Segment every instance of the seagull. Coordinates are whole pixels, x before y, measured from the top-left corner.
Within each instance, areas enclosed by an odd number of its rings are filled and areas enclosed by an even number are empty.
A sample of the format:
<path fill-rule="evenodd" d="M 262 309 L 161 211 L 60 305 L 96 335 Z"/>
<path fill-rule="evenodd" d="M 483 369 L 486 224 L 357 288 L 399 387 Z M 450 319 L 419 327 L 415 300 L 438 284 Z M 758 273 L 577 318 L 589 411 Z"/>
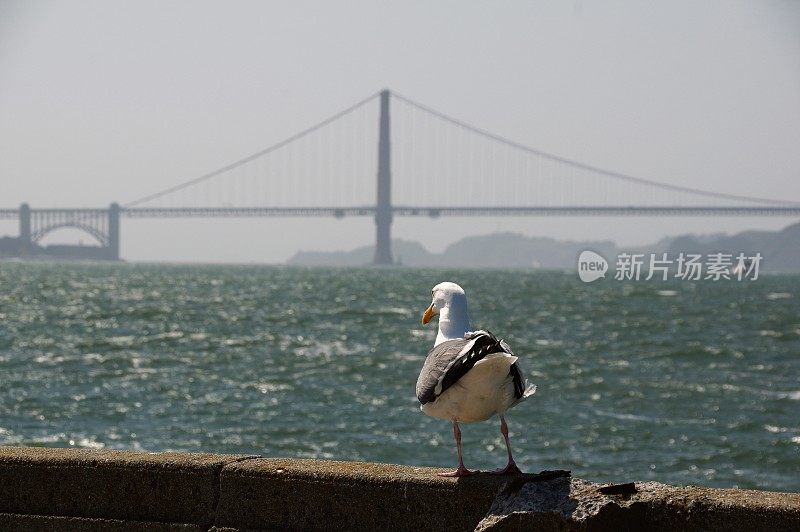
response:
<path fill-rule="evenodd" d="M 422 316 L 422 324 L 427 324 L 435 315 L 439 316 L 438 334 L 433 348 L 429 351 L 416 385 L 416 392 L 423 412 L 432 417 L 451 421 L 458 454 L 458 467 L 455 471 L 439 474 L 448 477 L 462 477 L 476 472 L 465 468 L 462 455 L 460 422 L 465 423 L 484 421 L 497 414 L 501 422 L 500 428 L 508 451 L 508 462 L 505 468 L 492 472 L 498 474 L 521 474 L 512 456 L 505 416 L 506 411 L 535 393 L 536 387 L 524 378 L 516 357 L 506 342 L 486 330 L 470 331 L 466 294 L 462 287 L 452 282 L 443 282 L 432 288 L 432 302 Z"/>

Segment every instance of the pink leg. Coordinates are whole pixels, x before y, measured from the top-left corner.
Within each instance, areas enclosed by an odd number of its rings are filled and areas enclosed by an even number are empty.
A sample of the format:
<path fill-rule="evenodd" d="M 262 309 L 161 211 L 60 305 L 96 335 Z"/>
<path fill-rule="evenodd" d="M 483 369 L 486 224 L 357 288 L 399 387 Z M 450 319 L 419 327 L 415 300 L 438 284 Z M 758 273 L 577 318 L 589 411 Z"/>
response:
<path fill-rule="evenodd" d="M 522 473 L 514 461 L 512 455 L 508 433 L 508 429 L 505 418 L 501 414 L 501 432 L 505 441 L 508 453 L 508 462 L 505 468 L 493 471 L 494 474 L 520 474 Z"/>
<path fill-rule="evenodd" d="M 453 421 L 453 432 L 456 443 L 458 456 L 458 469 L 452 472 L 442 473 L 437 474 L 440 476 L 447 477 L 460 477 L 469 475 L 475 473 L 475 471 L 471 471 L 466 469 L 463 463 L 462 449 L 461 444 L 461 431 L 456 421 Z"/>

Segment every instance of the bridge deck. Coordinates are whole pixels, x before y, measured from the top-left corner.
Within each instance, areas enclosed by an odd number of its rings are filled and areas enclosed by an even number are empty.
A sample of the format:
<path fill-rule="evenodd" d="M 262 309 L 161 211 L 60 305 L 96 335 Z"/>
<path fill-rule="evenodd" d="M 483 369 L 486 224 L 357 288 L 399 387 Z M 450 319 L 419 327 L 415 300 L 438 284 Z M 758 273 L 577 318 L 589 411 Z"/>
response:
<path fill-rule="evenodd" d="M 732 216 L 800 216 L 800 206 L 678 206 L 674 205 L 652 206 L 577 206 L 483 206 L 479 207 L 465 206 L 393 206 L 392 213 L 398 216 L 425 216 L 429 217 L 450 216 Z M 349 207 L 140 207 L 121 209 L 121 215 L 131 218 L 270 217 L 322 217 L 375 216 L 375 206 L 353 206 Z M 72 214 L 79 217 L 92 214 L 105 215 L 108 209 L 86 208 L 48 208 L 44 209 L 31 209 L 31 213 Z M 0 209 L 0 219 L 16 219 L 19 215 L 19 209 Z"/>
<path fill-rule="evenodd" d="M 800 206 L 699 206 L 693 207 L 664 205 L 664 206 L 528 206 L 508 207 L 504 206 L 486 207 L 459 206 L 441 207 L 392 206 L 392 213 L 398 216 L 426 216 L 430 217 L 447 216 L 793 216 L 800 215 Z M 332 216 L 336 217 L 353 216 L 375 216 L 376 210 L 375 206 L 357 206 L 353 207 L 228 207 L 156 208 L 137 207 L 122 210 L 123 215 L 134 218 L 211 217 Z"/>

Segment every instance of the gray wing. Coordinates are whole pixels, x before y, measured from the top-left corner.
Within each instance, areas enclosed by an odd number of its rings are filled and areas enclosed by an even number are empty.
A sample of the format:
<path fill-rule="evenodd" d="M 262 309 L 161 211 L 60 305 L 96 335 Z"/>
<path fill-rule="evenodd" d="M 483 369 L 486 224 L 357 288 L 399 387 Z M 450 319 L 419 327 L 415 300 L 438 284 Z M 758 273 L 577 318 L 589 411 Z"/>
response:
<path fill-rule="evenodd" d="M 464 375 L 480 360 L 492 353 L 504 351 L 502 342 L 489 332 L 483 331 L 468 334 L 464 339 L 446 341 L 434 347 L 429 353 L 426 359 L 416 385 L 416 393 L 420 402 L 424 404 L 435 401 L 441 394 L 456 382 Z"/>

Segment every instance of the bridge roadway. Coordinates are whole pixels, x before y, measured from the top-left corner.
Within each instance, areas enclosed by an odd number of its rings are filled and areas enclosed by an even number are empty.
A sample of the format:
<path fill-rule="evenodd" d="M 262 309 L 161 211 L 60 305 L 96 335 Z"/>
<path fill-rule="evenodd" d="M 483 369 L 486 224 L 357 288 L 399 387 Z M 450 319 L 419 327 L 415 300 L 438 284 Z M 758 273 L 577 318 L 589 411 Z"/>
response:
<path fill-rule="evenodd" d="M 402 206 L 394 205 L 392 209 L 393 214 L 399 216 L 426 216 L 434 218 L 442 216 L 795 216 L 800 215 L 800 205 L 794 206 L 682 206 L 672 205 L 650 206 L 434 206 Z M 328 207 L 300 207 L 144 207 L 122 208 L 120 214 L 130 218 L 179 218 L 248 217 L 315 217 L 375 216 L 376 206 Z M 30 209 L 34 213 L 73 213 L 78 216 L 94 211 L 106 213 L 108 209 L 86 208 L 50 208 L 46 209 Z M 19 215 L 19 209 L 0 209 L 0 219 L 16 219 Z"/>
<path fill-rule="evenodd" d="M 690 207 L 678 205 L 585 206 L 581 205 L 512 207 L 501 206 L 491 207 L 452 206 L 448 207 L 419 207 L 403 205 L 394 205 L 391 212 L 398 216 L 427 216 L 434 219 L 443 216 L 796 216 L 800 215 L 800 206 L 702 206 Z M 342 218 L 346 216 L 375 216 L 376 206 L 365 205 L 354 207 L 144 207 L 120 208 L 120 214 L 129 218 L 252 218 L 316 216 Z M 77 217 L 93 212 L 108 212 L 103 208 L 50 208 L 46 209 L 30 209 L 33 214 L 73 214 Z M 0 219 L 16 219 L 19 215 L 19 209 L 0 209 Z"/>

